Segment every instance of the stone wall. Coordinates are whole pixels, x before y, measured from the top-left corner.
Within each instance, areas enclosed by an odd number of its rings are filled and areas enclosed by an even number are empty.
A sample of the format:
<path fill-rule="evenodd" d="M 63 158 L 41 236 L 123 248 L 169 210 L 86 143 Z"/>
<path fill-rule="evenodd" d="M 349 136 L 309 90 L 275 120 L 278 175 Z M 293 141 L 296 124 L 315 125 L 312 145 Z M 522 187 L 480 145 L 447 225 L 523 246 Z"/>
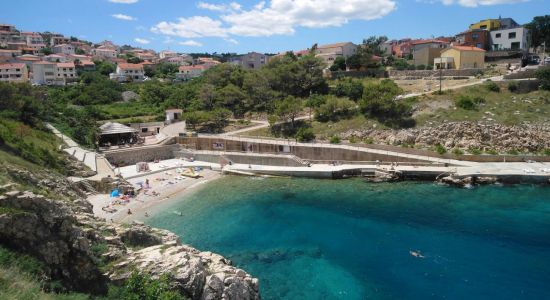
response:
<path fill-rule="evenodd" d="M 435 77 L 439 77 L 439 70 L 390 70 L 388 72 L 390 78 L 407 78 L 409 77 L 414 78 Z M 482 69 L 462 69 L 458 70 L 452 69 L 442 70 L 442 76 L 447 77 L 458 77 L 465 76 L 470 77 L 475 76 L 479 74 L 483 74 L 484 70 Z"/>
<path fill-rule="evenodd" d="M 302 159 L 307 160 L 338 161 L 373 161 L 410 162 L 423 162 L 420 160 L 407 158 L 390 155 L 371 153 L 339 148 L 328 148 L 321 145 L 315 146 L 286 145 L 282 140 L 279 144 L 262 143 L 254 143 L 236 140 L 227 140 L 223 138 L 205 137 L 179 138 L 178 143 L 182 144 L 189 149 L 196 150 L 222 151 L 243 152 L 281 154 L 292 154 Z M 215 148 L 214 145 L 220 146 Z"/>
<path fill-rule="evenodd" d="M 153 161 L 157 159 L 160 160 L 170 159 L 174 158 L 174 152 L 180 149 L 180 145 L 161 145 L 163 146 L 158 146 L 140 147 L 124 149 L 115 150 L 104 153 L 106 159 L 114 166 L 125 166 L 135 164 L 138 162 L 149 162 Z"/>

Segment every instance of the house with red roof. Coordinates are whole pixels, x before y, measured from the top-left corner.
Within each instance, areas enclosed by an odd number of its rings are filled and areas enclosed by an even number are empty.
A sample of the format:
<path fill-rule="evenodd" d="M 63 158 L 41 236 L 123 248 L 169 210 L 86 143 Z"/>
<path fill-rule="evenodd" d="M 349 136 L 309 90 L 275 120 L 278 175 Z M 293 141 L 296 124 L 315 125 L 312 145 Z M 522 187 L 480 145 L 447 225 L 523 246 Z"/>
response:
<path fill-rule="evenodd" d="M 484 68 L 485 53 L 486 51 L 480 48 L 475 47 L 471 46 L 452 46 L 442 51 L 440 57 L 434 59 L 434 69 L 473 69 Z"/>
<path fill-rule="evenodd" d="M 112 73 L 109 75 L 111 80 L 114 80 L 120 82 L 142 82 L 145 78 L 144 72 L 144 68 L 142 64 L 118 63 L 115 73 Z"/>

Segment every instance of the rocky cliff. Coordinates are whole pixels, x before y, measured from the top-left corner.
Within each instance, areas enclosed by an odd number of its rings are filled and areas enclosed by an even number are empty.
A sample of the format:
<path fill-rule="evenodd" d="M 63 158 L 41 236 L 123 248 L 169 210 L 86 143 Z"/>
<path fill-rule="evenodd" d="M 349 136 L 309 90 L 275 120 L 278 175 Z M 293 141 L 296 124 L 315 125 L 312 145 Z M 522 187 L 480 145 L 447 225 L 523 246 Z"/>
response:
<path fill-rule="evenodd" d="M 375 129 L 351 130 L 341 135 L 342 139 L 348 139 L 353 136 L 360 138 L 370 138 L 376 143 L 399 145 L 403 144 L 416 145 L 420 147 L 428 147 L 440 144 L 448 149 L 457 148 L 465 150 L 474 148 L 481 150 L 492 150 L 503 153 L 513 150 L 523 152 L 538 152 L 550 148 L 550 125 L 527 125 L 508 126 L 497 124 L 489 124 L 469 122 L 450 122 L 434 127 L 427 127 L 398 130 L 385 130 Z"/>
<path fill-rule="evenodd" d="M 11 177 L 29 180 L 31 184 L 41 185 L 60 198 L 38 195 L 28 191 L 17 191 L 18 185 L 8 184 L 0 187 L 0 243 L 20 252 L 29 254 L 44 262 L 48 269 L 48 276 L 52 279 L 61 280 L 68 289 L 96 294 L 105 293 L 109 284 L 122 284 L 134 272 L 147 273 L 155 279 L 165 274 L 170 277 L 173 289 L 179 291 L 183 296 L 193 299 L 260 299 L 258 279 L 252 277 L 243 270 L 231 266 L 231 262 L 219 255 L 201 251 L 181 244 L 177 236 L 169 231 L 152 228 L 141 223 L 125 224 L 108 223 L 94 217 L 91 204 L 82 197 L 84 193 L 64 178 L 54 176 L 50 174 L 35 174 L 25 170 L 9 169 Z"/>

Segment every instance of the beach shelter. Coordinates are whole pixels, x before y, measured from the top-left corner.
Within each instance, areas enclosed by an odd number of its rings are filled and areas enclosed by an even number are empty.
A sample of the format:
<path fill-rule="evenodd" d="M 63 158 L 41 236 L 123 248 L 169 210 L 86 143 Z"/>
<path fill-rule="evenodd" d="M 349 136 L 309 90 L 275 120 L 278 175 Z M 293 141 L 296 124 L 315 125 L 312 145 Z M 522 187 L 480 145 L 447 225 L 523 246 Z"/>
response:
<path fill-rule="evenodd" d="M 100 133 L 98 136 L 98 144 L 101 146 L 109 145 L 132 144 L 136 143 L 138 140 L 138 130 L 122 124 L 114 122 L 107 122 L 99 127 Z"/>

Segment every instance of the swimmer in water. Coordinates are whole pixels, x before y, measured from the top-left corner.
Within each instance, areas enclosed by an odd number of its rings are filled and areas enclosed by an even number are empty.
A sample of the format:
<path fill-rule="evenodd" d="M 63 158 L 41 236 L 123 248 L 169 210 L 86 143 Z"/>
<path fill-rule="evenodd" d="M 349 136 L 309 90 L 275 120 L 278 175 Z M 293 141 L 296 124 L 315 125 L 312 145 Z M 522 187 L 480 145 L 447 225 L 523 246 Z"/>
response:
<path fill-rule="evenodd" d="M 421 251 L 413 251 L 411 250 L 409 251 L 410 255 L 411 255 L 417 258 L 425 258 L 425 256 L 424 256 L 419 252 Z"/>

